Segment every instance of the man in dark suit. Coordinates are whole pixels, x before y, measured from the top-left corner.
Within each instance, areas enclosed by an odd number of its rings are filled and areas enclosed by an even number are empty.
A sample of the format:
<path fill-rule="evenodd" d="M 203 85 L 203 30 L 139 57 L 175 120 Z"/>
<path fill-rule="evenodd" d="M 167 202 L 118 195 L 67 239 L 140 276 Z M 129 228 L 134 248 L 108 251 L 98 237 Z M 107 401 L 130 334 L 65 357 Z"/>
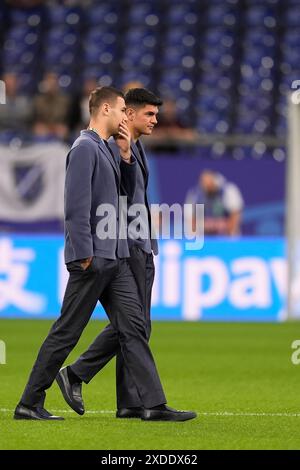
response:
<path fill-rule="evenodd" d="M 101 87 L 91 93 L 89 104 L 91 119 L 88 130 L 83 131 L 72 147 L 67 158 L 65 193 L 65 261 L 70 274 L 62 306 L 61 315 L 52 327 L 40 350 L 21 399 L 15 410 L 14 419 L 54 420 L 64 419 L 53 415 L 44 409 L 45 392 L 52 384 L 66 358 L 78 341 L 93 312 L 98 300 L 103 304 L 117 339 L 127 369 L 136 387 L 144 408 L 151 412 L 164 404 L 166 400 L 147 340 L 147 329 L 136 283 L 126 258 L 130 255 L 126 238 L 119 237 L 118 209 L 121 183 L 132 197 L 135 188 L 136 170 L 136 159 L 131 154 L 124 95 L 113 87 Z M 107 141 L 113 135 L 121 157 L 119 166 Z M 76 387 L 76 393 L 80 395 L 80 387 Z M 112 210 L 108 218 L 107 210 Z"/>
<path fill-rule="evenodd" d="M 140 297 L 143 307 L 146 329 L 146 337 L 149 342 L 151 327 L 150 309 L 151 305 L 151 295 L 154 278 L 154 268 L 153 255 L 158 253 L 157 239 L 151 237 L 151 217 L 147 194 L 149 174 L 147 159 L 143 146 L 139 139 L 143 135 L 150 135 L 157 122 L 157 115 L 162 101 L 147 89 L 137 88 L 128 91 L 125 97 L 128 125 L 131 135 L 131 151 L 137 162 L 136 189 L 133 197 L 129 197 L 130 205 L 137 204 L 146 209 L 141 212 L 140 223 L 143 228 L 139 237 L 130 227 L 134 216 L 128 216 L 128 242 L 130 250 L 130 257 L 128 261 L 137 284 Z M 142 400 L 130 372 L 126 366 L 126 362 L 118 343 L 117 333 L 112 324 L 109 324 L 75 363 L 60 371 L 57 380 L 62 387 L 63 394 L 68 404 L 77 412 L 83 409 L 82 397 L 78 397 L 78 385 L 83 381 L 87 383 L 106 365 L 109 360 L 117 354 L 116 369 L 117 395 L 117 410 L 116 417 L 121 418 L 135 418 L 140 417 L 147 420 L 163 420 L 182 421 L 193 418 L 197 415 L 192 412 L 177 411 L 164 405 L 154 411 L 145 411 Z M 73 380 L 74 393 L 72 393 L 72 383 L 68 394 L 62 380 L 66 374 L 68 369 Z"/>

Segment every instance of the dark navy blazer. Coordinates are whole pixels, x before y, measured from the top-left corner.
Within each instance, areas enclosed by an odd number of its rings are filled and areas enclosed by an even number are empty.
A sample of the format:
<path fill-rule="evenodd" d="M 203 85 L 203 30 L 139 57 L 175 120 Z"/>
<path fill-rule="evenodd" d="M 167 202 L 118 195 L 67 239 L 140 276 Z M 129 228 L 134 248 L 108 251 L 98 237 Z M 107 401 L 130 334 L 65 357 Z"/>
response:
<path fill-rule="evenodd" d="M 136 189 L 133 197 L 131 201 L 133 205 L 134 204 L 145 204 L 147 212 L 147 221 L 144 222 L 148 225 L 149 233 L 149 239 L 138 239 L 134 240 L 130 238 L 130 231 L 129 234 L 129 241 L 128 239 L 129 246 L 135 245 L 139 247 L 147 253 L 151 253 L 152 250 L 155 255 L 159 254 L 158 253 L 158 245 L 156 237 L 151 238 L 151 230 L 152 226 L 150 206 L 148 200 L 147 192 L 149 176 L 149 170 L 148 163 L 145 151 L 143 145 L 138 139 L 136 143 L 131 142 L 131 149 L 132 155 L 134 155 L 137 161 L 136 182 Z M 130 217 L 128 217 L 128 225 L 130 222 Z"/>

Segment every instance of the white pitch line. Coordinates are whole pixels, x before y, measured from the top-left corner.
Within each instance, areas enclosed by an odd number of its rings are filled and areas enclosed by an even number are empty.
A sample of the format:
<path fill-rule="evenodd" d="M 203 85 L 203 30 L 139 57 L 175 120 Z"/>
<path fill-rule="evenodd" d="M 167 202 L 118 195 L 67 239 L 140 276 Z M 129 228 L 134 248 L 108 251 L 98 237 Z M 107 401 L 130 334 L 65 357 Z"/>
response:
<path fill-rule="evenodd" d="M 225 412 L 199 412 L 198 414 L 206 416 L 230 416 L 228 417 L 234 416 L 257 417 L 300 417 L 300 412 L 298 413 L 287 412 L 279 413 L 254 412 L 229 412 L 223 411 Z"/>
<path fill-rule="evenodd" d="M 198 415 L 207 416 L 235 417 L 239 417 L 243 416 L 248 417 L 300 417 L 300 413 L 294 412 L 271 413 L 267 412 L 232 412 L 223 411 L 219 412 L 197 412 Z M 84 413 L 87 414 L 115 414 L 117 411 L 109 410 L 89 410 Z M 53 413 L 74 413 L 74 410 L 52 410 Z M 11 409 L 0 408 L 0 412 L 7 413 L 12 413 L 15 411 Z"/>

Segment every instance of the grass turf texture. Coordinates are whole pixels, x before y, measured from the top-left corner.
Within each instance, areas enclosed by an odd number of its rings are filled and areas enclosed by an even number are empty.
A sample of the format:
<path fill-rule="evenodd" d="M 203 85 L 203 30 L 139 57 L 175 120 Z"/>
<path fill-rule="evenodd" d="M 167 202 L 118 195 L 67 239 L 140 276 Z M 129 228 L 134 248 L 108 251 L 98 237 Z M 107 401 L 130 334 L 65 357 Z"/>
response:
<path fill-rule="evenodd" d="M 11 415 L 21 394 L 37 352 L 52 322 L 36 320 L 0 320 L 0 337 L 7 345 L 7 365 L 0 365 L 0 449 L 300 449 L 300 399 L 299 388 L 300 367 L 291 363 L 291 343 L 296 339 L 300 339 L 300 329 L 298 323 L 273 324 L 170 323 L 154 323 L 151 344 L 170 406 L 198 411 L 199 415 L 197 419 L 183 423 L 145 422 L 138 420 L 118 420 L 114 417 L 115 403 L 115 389 L 114 360 L 87 385 L 83 386 L 83 391 L 86 407 L 90 412 L 81 417 L 72 412 L 64 401 L 55 382 L 47 393 L 46 408 L 53 412 L 57 409 L 67 419 L 63 422 L 14 421 Z M 68 364 L 82 352 L 103 327 L 104 323 L 93 321 L 87 327 L 79 343 L 67 361 Z"/>

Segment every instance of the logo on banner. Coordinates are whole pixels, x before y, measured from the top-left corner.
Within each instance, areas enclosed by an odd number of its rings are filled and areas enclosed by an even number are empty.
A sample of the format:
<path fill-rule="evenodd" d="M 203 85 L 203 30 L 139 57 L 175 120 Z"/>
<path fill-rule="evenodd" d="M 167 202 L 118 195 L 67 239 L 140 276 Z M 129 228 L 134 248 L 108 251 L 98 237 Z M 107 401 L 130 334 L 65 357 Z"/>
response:
<path fill-rule="evenodd" d="M 33 203 L 40 197 L 42 192 L 44 188 L 43 168 L 38 164 L 28 164 L 26 165 L 18 162 L 14 164 L 13 170 L 16 189 L 18 194 L 20 198 L 24 203 L 29 204 Z"/>
<path fill-rule="evenodd" d="M 0 312 L 10 307 L 15 307 L 27 313 L 34 314 L 39 314 L 44 307 L 46 301 L 44 296 L 26 289 L 26 285 L 30 275 L 30 264 L 35 258 L 35 253 L 33 249 L 29 248 L 15 248 L 9 238 L 2 238 L 0 241 Z"/>

